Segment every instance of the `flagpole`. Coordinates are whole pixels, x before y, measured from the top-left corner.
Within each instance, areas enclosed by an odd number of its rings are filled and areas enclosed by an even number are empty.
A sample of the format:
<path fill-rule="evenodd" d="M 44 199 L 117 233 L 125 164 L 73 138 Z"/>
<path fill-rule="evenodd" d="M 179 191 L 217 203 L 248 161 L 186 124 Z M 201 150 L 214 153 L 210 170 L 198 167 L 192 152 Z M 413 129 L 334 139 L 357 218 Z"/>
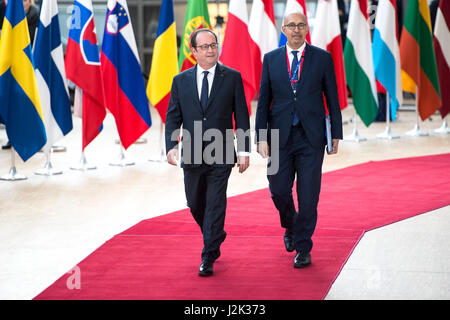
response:
<path fill-rule="evenodd" d="M 51 163 L 51 156 L 53 152 L 53 147 L 49 147 L 46 151 L 45 149 L 46 161 L 46 163 L 43 169 L 40 169 L 35 172 L 36 175 L 44 175 L 49 176 L 62 174 L 62 170 L 60 170 L 54 169 Z"/>
<path fill-rule="evenodd" d="M 23 175 L 17 173 L 17 171 L 15 165 L 15 151 L 13 146 L 11 146 L 11 151 L 10 149 L 11 155 L 11 167 L 9 173 L 0 177 L 0 180 L 10 181 L 14 181 L 23 180 L 27 179 L 27 177 Z"/>
<path fill-rule="evenodd" d="M 433 132 L 439 134 L 450 134 L 450 129 L 447 125 L 446 118 L 448 117 L 446 116 L 443 120 L 442 124 L 440 128 L 434 130 Z"/>
<path fill-rule="evenodd" d="M 119 148 L 119 154 L 117 160 L 113 161 L 108 164 L 111 166 L 118 166 L 123 167 L 128 166 L 135 165 L 135 162 L 130 160 L 127 160 L 125 157 L 125 151 L 123 146 L 122 143 L 120 143 Z"/>
<path fill-rule="evenodd" d="M 405 133 L 405 135 L 410 136 L 426 136 L 430 135 L 428 133 L 421 130 L 419 124 L 419 118 L 418 105 L 418 101 L 417 97 L 418 93 L 417 86 L 416 87 L 416 94 L 415 107 L 416 119 L 416 123 L 413 129 Z"/>
<path fill-rule="evenodd" d="M 160 151 L 159 152 L 159 156 L 156 158 L 149 158 L 149 160 L 147 161 L 154 162 L 167 162 L 167 158 L 164 151 L 163 142 L 164 124 L 161 120 L 160 126 L 159 139 L 159 147 Z"/>
<path fill-rule="evenodd" d="M 392 139 L 396 139 L 400 138 L 400 136 L 392 133 L 390 127 L 390 101 L 389 94 L 387 91 L 386 96 L 386 128 L 384 132 L 380 134 L 377 135 L 377 138 L 380 139 L 387 139 L 391 140 Z"/>
<path fill-rule="evenodd" d="M 357 123 L 358 119 L 356 111 L 356 107 L 354 110 L 354 114 L 352 118 L 353 120 L 352 119 L 354 126 L 353 131 L 351 135 L 345 137 L 344 140 L 345 141 L 357 142 L 366 141 L 367 139 L 367 138 L 359 136 L 357 128 Z"/>
<path fill-rule="evenodd" d="M 97 167 L 93 165 L 89 165 L 87 162 L 84 151 L 83 146 L 80 159 L 78 164 L 70 167 L 73 170 L 84 171 L 97 169 Z M 82 124 L 82 130 L 81 128 L 82 135 L 81 135 L 83 140 L 83 123 Z M 81 119 L 82 122 L 84 121 Z"/>

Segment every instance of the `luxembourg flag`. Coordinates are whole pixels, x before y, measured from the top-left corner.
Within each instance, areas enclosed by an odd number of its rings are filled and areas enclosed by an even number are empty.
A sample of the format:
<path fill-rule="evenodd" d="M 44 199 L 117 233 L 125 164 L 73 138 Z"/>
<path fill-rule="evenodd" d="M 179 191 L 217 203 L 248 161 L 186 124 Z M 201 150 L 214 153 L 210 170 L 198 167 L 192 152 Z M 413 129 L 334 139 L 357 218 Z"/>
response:
<path fill-rule="evenodd" d="M 285 9 L 284 16 L 292 12 L 300 12 L 304 14 L 307 17 L 306 7 L 305 0 L 287 0 Z M 280 47 L 286 44 L 287 40 L 286 36 L 281 32 L 280 31 L 280 36 L 279 47 Z M 306 42 L 311 43 L 310 33 L 308 32 L 306 36 Z M 282 24 L 284 24 L 284 21 L 282 21 Z"/>
<path fill-rule="evenodd" d="M 138 139 L 151 125 L 151 120 L 146 90 L 142 73 L 135 39 L 128 8 L 125 0 L 109 0 L 107 4 L 107 9 L 105 26 L 101 57 L 101 65 L 104 83 L 105 91 L 106 106 L 114 116 L 121 142 L 125 150 Z"/>
<path fill-rule="evenodd" d="M 397 15 L 396 1 L 392 0 L 379 0 L 374 32 L 373 33 L 373 55 L 375 76 L 388 92 L 390 97 L 390 111 L 392 120 L 395 121 L 397 109 L 402 102 L 402 93 L 401 72 L 399 48 L 397 33 L 396 19 Z"/>
<path fill-rule="evenodd" d="M 71 108 L 64 64 L 63 53 L 59 25 L 57 0 L 43 0 L 41 4 L 40 15 L 40 19 L 33 48 L 33 54 L 35 62 L 35 71 L 39 92 L 41 99 L 41 103 L 47 137 L 47 142 L 43 149 L 47 152 L 55 142 L 72 130 L 73 127 L 71 113 Z"/>

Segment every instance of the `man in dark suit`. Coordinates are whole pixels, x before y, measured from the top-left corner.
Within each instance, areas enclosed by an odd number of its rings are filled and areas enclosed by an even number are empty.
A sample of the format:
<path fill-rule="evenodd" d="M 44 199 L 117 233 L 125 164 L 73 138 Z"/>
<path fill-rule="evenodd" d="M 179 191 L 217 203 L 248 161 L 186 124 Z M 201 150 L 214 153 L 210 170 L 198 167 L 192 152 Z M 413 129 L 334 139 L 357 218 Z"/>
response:
<path fill-rule="evenodd" d="M 326 141 L 325 111 L 324 100 L 325 99 L 331 121 L 331 133 L 333 150 L 329 154 L 337 154 L 339 139 L 342 139 L 342 121 L 333 61 L 329 53 L 305 42 L 308 27 L 305 16 L 301 13 L 293 13 L 286 15 L 282 29 L 287 38 L 287 44 L 264 55 L 256 119 L 256 128 L 257 150 L 264 159 L 270 156 L 273 163 L 275 157 L 279 157 L 279 170 L 274 174 L 268 174 L 269 186 L 273 201 L 280 214 L 281 227 L 285 228 L 284 240 L 287 251 L 291 252 L 295 249 L 297 253 L 294 262 L 294 267 L 301 268 L 311 264 L 312 236 L 317 222 L 317 209 L 321 184 L 322 166 Z M 292 192 L 295 176 L 297 176 L 297 196 L 299 208 L 296 213 Z M 274 132 L 278 133 L 279 139 L 273 139 Z"/>
<path fill-rule="evenodd" d="M 204 246 L 201 257 L 202 261 L 199 271 L 199 276 L 208 276 L 213 274 L 213 263 L 220 255 L 220 246 L 226 236 L 224 229 L 227 184 L 232 168 L 237 162 L 241 173 L 249 167 L 250 138 L 249 117 L 241 75 L 236 71 L 218 63 L 218 46 L 216 34 L 208 29 L 201 29 L 194 32 L 191 37 L 191 50 L 198 62 L 195 66 L 175 76 L 172 84 L 171 95 L 166 117 L 165 131 L 167 158 L 170 164 L 176 165 L 178 157 L 178 144 L 179 128 L 183 125 L 181 163 L 184 173 L 185 190 L 188 206 L 203 235 Z M 236 130 L 238 157 L 235 152 L 234 144 L 233 115 Z"/>

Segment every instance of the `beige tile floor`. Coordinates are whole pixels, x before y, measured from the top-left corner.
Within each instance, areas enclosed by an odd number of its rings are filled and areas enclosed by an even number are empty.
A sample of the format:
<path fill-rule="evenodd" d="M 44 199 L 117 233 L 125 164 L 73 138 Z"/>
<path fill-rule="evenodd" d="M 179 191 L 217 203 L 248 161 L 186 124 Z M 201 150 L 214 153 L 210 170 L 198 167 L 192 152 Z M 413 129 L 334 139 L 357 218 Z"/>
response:
<path fill-rule="evenodd" d="M 35 175 L 34 172 L 45 165 L 45 156 L 41 152 L 25 163 L 16 156 L 16 169 L 28 179 L 23 181 L 0 181 L 0 299 L 31 299 L 114 235 L 144 219 L 171 212 L 185 207 L 182 170 L 164 163 L 150 162 L 149 158 L 158 158 L 160 147 L 160 119 L 152 107 L 153 126 L 142 136 L 148 143 L 132 145 L 126 152 L 126 159 L 136 161 L 134 166 L 120 167 L 108 165 L 119 156 L 119 147 L 115 142 L 117 135 L 113 118 L 109 114 L 104 123 L 104 131 L 85 149 L 88 163 L 97 165 L 97 170 L 83 172 L 71 170 L 70 166 L 78 164 L 81 153 L 81 120 L 74 117 L 74 130 L 56 144 L 66 147 L 67 151 L 53 153 L 52 166 L 63 170 L 63 174 L 49 177 Z M 450 206 L 368 232 L 358 245 L 329 292 L 327 299 L 450 299 L 450 251 L 447 245 L 450 241 Z M 369 161 L 445 153 L 450 152 L 450 134 L 440 135 L 431 133 L 443 123 L 438 115 L 420 124 L 421 128 L 431 134 L 427 137 L 407 137 L 403 134 L 414 127 L 415 113 L 411 111 L 400 111 L 398 119 L 390 128 L 402 138 L 395 140 L 379 140 L 375 136 L 385 130 L 385 123 L 374 123 L 367 129 L 359 120 L 358 133 L 369 140 L 362 142 L 341 142 L 338 156 L 325 156 L 324 167 L 325 172 Z M 242 175 L 234 169 L 229 182 L 228 195 L 230 196 L 266 187 L 265 162 L 255 151 L 251 153 L 251 167 Z M 348 106 L 343 112 L 345 137 L 353 132 L 353 124 L 350 120 L 354 109 Z M 10 152 L 2 150 L 0 154 L 0 175 L 9 172 L 11 160 Z M 0 128 L 0 144 L 6 143 L 6 131 Z M 250 122 L 254 128 L 255 105 Z"/>

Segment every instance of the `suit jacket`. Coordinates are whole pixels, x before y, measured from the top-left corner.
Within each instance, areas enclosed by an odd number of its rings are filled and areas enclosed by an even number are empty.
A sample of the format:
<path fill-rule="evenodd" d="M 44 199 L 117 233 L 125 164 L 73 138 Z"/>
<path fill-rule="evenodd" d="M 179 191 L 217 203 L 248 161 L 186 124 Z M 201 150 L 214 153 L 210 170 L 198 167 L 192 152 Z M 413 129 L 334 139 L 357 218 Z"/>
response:
<path fill-rule="evenodd" d="M 295 111 L 298 115 L 307 137 L 312 146 L 319 147 L 326 144 L 325 130 L 325 109 L 323 96 L 325 98 L 330 117 L 332 138 L 337 139 L 342 139 L 342 118 L 339 103 L 337 87 L 332 57 L 328 52 L 314 46 L 306 44 L 302 69 L 295 95 L 290 84 L 285 45 L 264 55 L 262 72 L 255 126 L 257 141 L 270 141 L 270 130 L 279 129 L 280 148 L 284 147 L 288 140 Z M 268 129 L 267 139 L 260 134 L 260 129 Z"/>
<path fill-rule="evenodd" d="M 172 134 L 183 125 L 183 147 L 181 151 L 181 166 L 185 168 L 198 166 L 205 163 L 217 166 L 224 165 L 233 166 L 237 160 L 234 144 L 233 117 L 236 129 L 238 151 L 250 152 L 250 144 L 249 115 L 241 76 L 238 71 L 217 63 L 213 82 L 208 101 L 207 109 L 203 111 L 198 94 L 196 77 L 197 65 L 175 76 L 173 80 L 170 99 L 166 117 L 165 130 L 166 152 L 177 146 L 178 142 Z M 212 154 L 213 158 L 205 162 L 203 152 Z M 217 143 L 222 144 L 223 148 L 213 148 Z M 246 131 L 246 136 L 239 134 Z M 200 150 L 202 154 L 198 155 Z"/>

